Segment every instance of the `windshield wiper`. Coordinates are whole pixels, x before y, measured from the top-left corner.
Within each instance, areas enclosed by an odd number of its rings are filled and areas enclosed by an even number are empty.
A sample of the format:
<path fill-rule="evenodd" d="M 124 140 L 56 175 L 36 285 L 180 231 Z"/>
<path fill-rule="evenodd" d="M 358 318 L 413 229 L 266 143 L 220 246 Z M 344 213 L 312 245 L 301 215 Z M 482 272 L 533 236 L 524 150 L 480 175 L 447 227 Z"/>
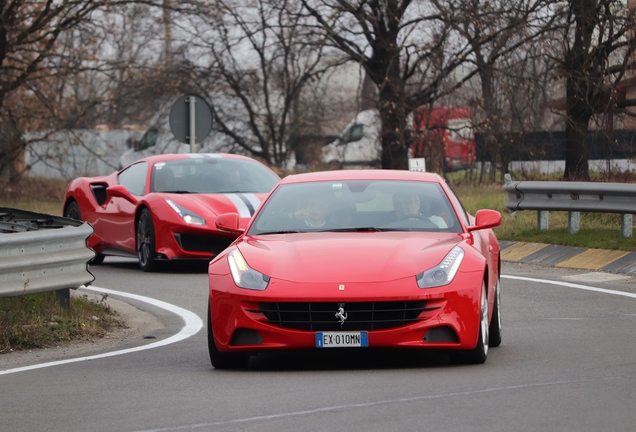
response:
<path fill-rule="evenodd" d="M 324 231 L 339 232 L 375 232 L 390 231 L 390 229 L 374 227 L 370 226 L 368 227 L 359 227 L 343 228 L 339 228 L 326 230 Z"/>
<path fill-rule="evenodd" d="M 274 231 L 264 232 L 259 233 L 259 235 L 279 234 L 300 233 L 301 233 L 301 231 L 295 230 L 282 230 L 278 231 Z"/>

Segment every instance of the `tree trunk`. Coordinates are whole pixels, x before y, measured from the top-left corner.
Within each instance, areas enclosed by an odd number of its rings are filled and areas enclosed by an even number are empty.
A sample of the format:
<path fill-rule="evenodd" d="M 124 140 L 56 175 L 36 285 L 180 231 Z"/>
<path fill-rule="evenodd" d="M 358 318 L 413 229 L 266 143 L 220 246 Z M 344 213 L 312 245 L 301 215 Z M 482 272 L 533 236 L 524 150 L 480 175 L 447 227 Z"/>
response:
<path fill-rule="evenodd" d="M 379 112 L 382 125 L 382 134 L 381 138 L 382 146 L 381 164 L 383 169 L 408 169 L 408 147 L 407 118 L 405 110 L 398 108 L 401 101 L 390 96 L 380 94 L 380 107 Z"/>
<path fill-rule="evenodd" d="M 594 111 L 593 103 L 594 89 L 600 89 L 603 82 L 596 74 L 596 70 L 590 57 L 589 50 L 595 27 L 597 2 L 593 0 L 578 0 L 569 4 L 575 18 L 575 29 L 573 43 L 565 58 L 566 78 L 566 123 L 565 164 L 564 179 L 572 181 L 589 181 L 587 138 L 589 121 Z"/>
<path fill-rule="evenodd" d="M 582 116 L 577 119 L 569 112 L 569 118 L 566 124 L 565 135 L 566 133 L 565 146 L 565 164 L 564 179 L 570 181 L 589 181 L 587 138 L 588 132 L 589 117 Z"/>

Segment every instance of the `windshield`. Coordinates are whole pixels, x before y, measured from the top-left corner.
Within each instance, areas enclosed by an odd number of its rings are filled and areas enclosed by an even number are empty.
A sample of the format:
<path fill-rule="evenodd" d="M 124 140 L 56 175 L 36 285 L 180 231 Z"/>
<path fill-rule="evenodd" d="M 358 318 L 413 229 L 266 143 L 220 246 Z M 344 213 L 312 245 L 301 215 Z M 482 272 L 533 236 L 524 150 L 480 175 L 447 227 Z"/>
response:
<path fill-rule="evenodd" d="M 266 202 L 247 234 L 251 235 L 298 232 L 333 231 L 406 231 L 461 232 L 462 230 L 455 213 L 445 193 L 439 184 L 430 182 L 387 181 L 366 180 L 319 182 L 281 185 Z"/>
<path fill-rule="evenodd" d="M 152 192 L 197 193 L 267 193 L 278 183 L 279 178 L 259 162 L 249 160 L 215 157 L 207 158 L 192 158 L 175 160 L 156 163 L 153 168 L 152 185 Z"/>

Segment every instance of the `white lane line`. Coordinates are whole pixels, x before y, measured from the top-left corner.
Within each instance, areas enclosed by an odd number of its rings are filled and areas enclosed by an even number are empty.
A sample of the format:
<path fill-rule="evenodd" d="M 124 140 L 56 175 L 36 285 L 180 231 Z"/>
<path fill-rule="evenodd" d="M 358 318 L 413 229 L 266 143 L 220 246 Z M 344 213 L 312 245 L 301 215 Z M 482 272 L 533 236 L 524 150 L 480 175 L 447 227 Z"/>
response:
<path fill-rule="evenodd" d="M 81 357 L 16 368 L 4 370 L 0 370 L 0 375 L 4 375 L 14 373 L 49 367 L 71 363 L 98 359 L 131 353 L 160 347 L 175 343 L 188 338 L 197 333 L 204 326 L 201 318 L 192 312 L 166 302 L 143 296 L 104 288 L 89 286 L 91 287 L 80 287 L 83 289 L 132 299 L 147 303 L 173 313 L 181 317 L 185 324 L 180 332 L 166 339 L 149 344 L 137 347 L 90 356 Z"/>
<path fill-rule="evenodd" d="M 513 390 L 526 389 L 550 386 L 580 384 L 585 384 L 593 382 L 621 379 L 619 377 L 600 377 L 585 379 L 514 385 L 481 389 L 477 390 L 408 397 L 375 401 L 331 406 L 300 411 L 286 412 L 277 414 L 265 415 L 214 422 L 193 424 L 179 426 L 140 430 L 134 432 L 168 432 L 182 430 L 190 430 L 203 428 L 208 429 L 215 426 L 220 426 L 252 422 L 259 422 L 284 418 L 297 417 L 323 413 L 328 412 L 343 411 L 353 409 L 374 407 L 382 405 L 402 403 L 409 403 L 427 400 L 432 400 L 446 398 L 452 398 Z"/>
<path fill-rule="evenodd" d="M 566 282 L 531 278 L 527 277 L 515 276 L 501 275 L 501 278 L 511 279 L 518 280 L 555 285 L 584 290 L 603 293 L 608 294 L 622 296 L 632 298 L 636 298 L 636 293 L 632 293 L 620 291 L 606 289 L 595 287 L 588 286 Z"/>

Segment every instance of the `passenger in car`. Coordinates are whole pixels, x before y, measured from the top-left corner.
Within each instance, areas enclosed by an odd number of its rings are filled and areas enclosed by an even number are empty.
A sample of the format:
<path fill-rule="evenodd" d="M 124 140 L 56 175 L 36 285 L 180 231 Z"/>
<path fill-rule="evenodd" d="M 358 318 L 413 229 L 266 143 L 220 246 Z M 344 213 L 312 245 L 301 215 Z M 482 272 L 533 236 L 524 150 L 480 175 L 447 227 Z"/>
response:
<path fill-rule="evenodd" d="M 422 219 L 426 218 L 440 228 L 447 228 L 447 225 L 443 218 L 437 215 L 423 215 L 421 212 L 421 202 L 419 196 L 415 192 L 397 192 L 393 195 L 394 217 L 394 221 L 413 219 Z"/>
<path fill-rule="evenodd" d="M 331 197 L 326 194 L 318 194 L 309 197 L 305 206 L 301 209 L 291 213 L 290 218 L 300 223 L 300 229 L 306 228 L 313 229 L 327 227 L 327 217 L 331 210 Z"/>

